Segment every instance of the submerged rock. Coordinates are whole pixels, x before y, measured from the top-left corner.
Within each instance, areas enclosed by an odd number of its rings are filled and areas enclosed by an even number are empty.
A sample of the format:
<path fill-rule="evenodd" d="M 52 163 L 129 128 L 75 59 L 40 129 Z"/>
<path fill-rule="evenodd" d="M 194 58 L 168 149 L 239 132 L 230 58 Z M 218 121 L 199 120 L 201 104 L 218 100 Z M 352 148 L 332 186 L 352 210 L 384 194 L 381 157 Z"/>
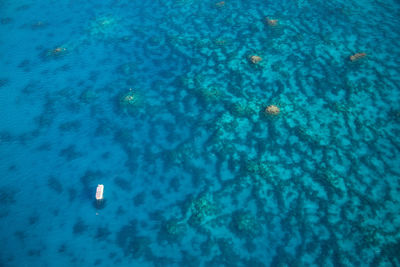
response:
<path fill-rule="evenodd" d="M 266 113 L 270 115 L 278 115 L 280 112 L 280 110 L 278 106 L 274 105 L 269 105 L 265 110 Z"/>
<path fill-rule="evenodd" d="M 254 64 L 258 64 L 261 60 L 262 62 L 262 58 L 261 57 L 256 55 L 253 55 L 249 57 L 250 61 Z"/>

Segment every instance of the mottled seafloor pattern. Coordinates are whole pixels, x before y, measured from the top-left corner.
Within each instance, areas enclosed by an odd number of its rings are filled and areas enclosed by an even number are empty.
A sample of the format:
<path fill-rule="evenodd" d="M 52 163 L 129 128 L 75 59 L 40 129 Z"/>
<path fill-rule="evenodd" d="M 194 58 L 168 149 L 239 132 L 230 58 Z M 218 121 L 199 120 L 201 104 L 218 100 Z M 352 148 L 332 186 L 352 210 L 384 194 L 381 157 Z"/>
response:
<path fill-rule="evenodd" d="M 274 0 L 228 0 L 224 2 L 208 0 L 187 0 L 23 1 L 0 0 L 0 266 L 379 266 L 400 266 L 400 2 L 395 0 Z M 105 203 L 98 207 L 93 199 L 98 183 L 105 184 Z M 275 116 L 266 114 L 264 109 L 274 103 L 281 111 Z M 348 58 L 356 52 L 367 53 L 366 57 L 354 62 Z M 263 59 L 255 65 L 248 58 L 254 54 Z M 266 17 L 279 20 L 277 26 L 267 25 Z"/>

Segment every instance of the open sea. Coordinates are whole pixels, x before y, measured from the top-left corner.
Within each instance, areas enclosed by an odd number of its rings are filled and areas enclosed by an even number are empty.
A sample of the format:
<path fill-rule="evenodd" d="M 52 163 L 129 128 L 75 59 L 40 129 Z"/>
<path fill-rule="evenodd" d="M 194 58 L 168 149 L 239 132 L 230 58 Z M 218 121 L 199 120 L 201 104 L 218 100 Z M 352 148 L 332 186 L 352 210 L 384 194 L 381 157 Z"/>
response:
<path fill-rule="evenodd" d="M 400 264 L 400 0 L 126 0 L 81 1 L 73 0 L 0 0 L 0 266 L 30 267 L 113 266 L 231 266 L 258 267 L 367 266 L 388 267 Z M 103 199 L 96 201 L 96 189 L 99 184 L 105 185 Z"/>

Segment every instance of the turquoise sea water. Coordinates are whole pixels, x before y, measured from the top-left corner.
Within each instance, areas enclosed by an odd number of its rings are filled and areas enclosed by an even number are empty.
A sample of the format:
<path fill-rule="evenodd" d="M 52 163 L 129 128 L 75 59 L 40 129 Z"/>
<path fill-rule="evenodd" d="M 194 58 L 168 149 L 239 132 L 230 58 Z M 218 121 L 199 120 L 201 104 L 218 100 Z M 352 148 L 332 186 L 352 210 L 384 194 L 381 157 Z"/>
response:
<path fill-rule="evenodd" d="M 105 1 L 28 1 L 0 0 L 0 266 L 400 266 L 400 25 L 400 2 L 395 0 L 326 1 L 310 0 L 228 0 L 223 2 L 206 0 Z M 97 184 L 105 184 L 104 202 L 99 205 L 94 201 Z M 273 104 L 281 111 L 275 116 L 264 111 Z M 351 61 L 349 57 L 357 53 L 366 53 L 360 60 Z M 266 17 L 278 20 L 276 25 L 268 25 Z M 259 56 L 261 60 L 254 65 L 252 56 Z"/>

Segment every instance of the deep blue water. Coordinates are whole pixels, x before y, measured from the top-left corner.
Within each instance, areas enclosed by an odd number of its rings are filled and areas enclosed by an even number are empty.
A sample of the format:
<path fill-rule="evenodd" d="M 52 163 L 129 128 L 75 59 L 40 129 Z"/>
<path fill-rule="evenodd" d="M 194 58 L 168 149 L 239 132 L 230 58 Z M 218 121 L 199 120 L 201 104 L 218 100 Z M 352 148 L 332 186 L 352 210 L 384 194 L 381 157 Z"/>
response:
<path fill-rule="evenodd" d="M 224 2 L 205 0 L 105 1 L 28 1 L 0 0 L 0 266 L 379 266 L 400 266 L 400 15 L 400 2 L 395 0 L 382 1 L 230 0 Z M 103 204 L 94 202 L 97 184 L 105 185 Z M 271 104 L 280 109 L 279 114 L 269 114 L 265 111 Z M 362 58 L 352 61 L 349 57 L 357 53 L 366 53 Z M 266 17 L 279 20 L 275 26 L 267 24 Z M 253 64 L 251 56 L 259 56 L 261 61 Z"/>

